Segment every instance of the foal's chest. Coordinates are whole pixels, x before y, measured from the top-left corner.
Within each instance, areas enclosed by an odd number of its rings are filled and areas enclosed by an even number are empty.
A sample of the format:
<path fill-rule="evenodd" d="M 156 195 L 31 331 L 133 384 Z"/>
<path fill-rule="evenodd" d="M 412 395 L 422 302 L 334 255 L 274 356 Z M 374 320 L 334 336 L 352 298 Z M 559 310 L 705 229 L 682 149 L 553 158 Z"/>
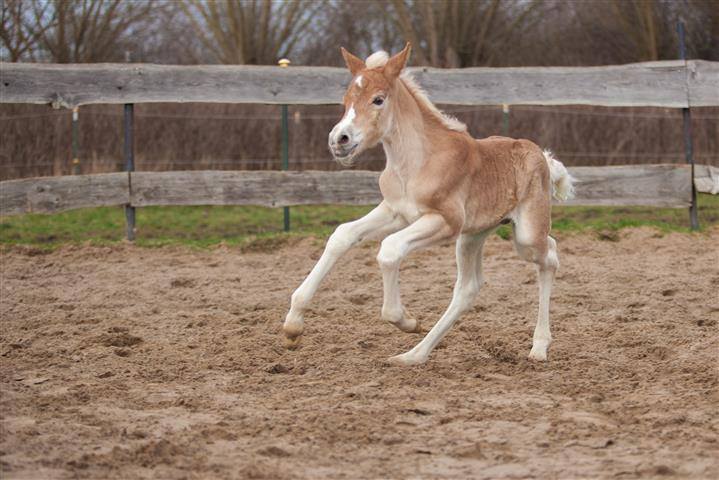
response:
<path fill-rule="evenodd" d="M 412 223 L 418 219 L 422 214 L 420 210 L 414 202 L 407 199 L 401 199 L 390 201 L 385 199 L 386 203 L 392 211 L 398 214 L 405 219 L 408 223 Z"/>
<path fill-rule="evenodd" d="M 380 189 L 386 205 L 394 212 L 403 217 L 408 223 L 412 223 L 418 219 L 422 214 L 421 210 L 405 184 L 391 172 L 384 171 L 380 178 Z"/>

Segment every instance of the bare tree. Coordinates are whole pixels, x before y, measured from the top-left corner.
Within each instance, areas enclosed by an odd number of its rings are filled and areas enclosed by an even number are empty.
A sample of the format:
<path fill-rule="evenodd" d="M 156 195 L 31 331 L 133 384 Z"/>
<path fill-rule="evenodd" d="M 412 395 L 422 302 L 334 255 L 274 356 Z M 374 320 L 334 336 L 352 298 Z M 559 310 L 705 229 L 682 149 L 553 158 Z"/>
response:
<path fill-rule="evenodd" d="M 0 4 L 0 15 L 1 19 L 0 32 L 0 40 L 2 40 L 2 58 L 7 61 L 16 62 L 24 58 L 33 59 L 39 38 L 49 25 L 36 24 L 33 18 L 26 13 L 30 10 L 30 2 L 26 0 L 3 0 Z M 49 4 L 40 5 L 37 12 L 40 17 L 44 17 L 49 8 Z"/>
<path fill-rule="evenodd" d="M 132 61 L 138 61 L 169 64 L 200 64 L 212 62 L 207 51 L 194 33 L 193 26 L 178 2 L 171 0 L 155 0 L 155 6 L 147 19 L 142 22 L 140 31 L 134 30 L 133 35 L 125 40 L 126 48 L 132 52 Z"/>
<path fill-rule="evenodd" d="M 587 38 L 597 48 L 597 54 L 608 58 L 611 63 L 621 63 L 673 59 L 678 57 L 677 22 L 681 18 L 687 27 L 690 55 L 699 53 L 711 40 L 703 37 L 711 37 L 711 26 L 707 26 L 707 17 L 711 23 L 711 10 L 719 14 L 715 0 L 705 2 L 700 0 L 681 2 L 662 0 L 615 0 L 600 2 L 595 0 L 578 6 L 576 11 L 578 20 Z"/>
<path fill-rule="evenodd" d="M 690 57 L 715 61 L 719 61 L 719 2 L 715 0 L 688 0 L 684 6 L 683 10 L 678 13 L 678 17 L 685 22 L 687 28 L 688 48 L 688 53 Z"/>
<path fill-rule="evenodd" d="M 462 67 L 476 65 L 491 65 L 501 50 L 502 46 L 531 18 L 531 14 L 541 6 L 541 2 L 534 0 L 525 1 L 495 0 L 392 0 L 395 21 L 405 38 L 415 46 L 413 53 L 416 62 L 421 64 L 445 67 Z"/>
<path fill-rule="evenodd" d="M 659 59 L 660 49 L 660 43 L 665 34 L 666 24 L 665 20 L 666 16 L 660 11 L 663 7 L 661 3 L 655 0 L 635 0 L 631 1 L 621 0 L 612 0 L 610 3 L 612 16 L 608 17 L 609 21 L 618 25 L 624 37 L 630 41 L 625 43 L 630 50 L 628 54 L 636 60 L 643 61 L 653 61 Z"/>
<path fill-rule="evenodd" d="M 39 44 L 49 59 L 58 63 L 75 63 L 109 61 L 122 61 L 132 41 L 132 36 L 142 33 L 143 27 L 152 20 L 151 12 L 157 3 L 150 0 L 140 2 L 117 0 L 78 0 L 74 1 L 60 0 L 32 0 L 32 13 L 35 24 L 39 29 Z M 51 6 L 49 12 L 45 8 L 46 4 Z"/>
<path fill-rule="evenodd" d="M 365 0 L 360 4 L 346 0 L 331 0 L 316 14 L 314 23 L 309 27 L 312 29 L 306 41 L 299 45 L 297 60 L 306 65 L 326 65 L 345 66 L 339 51 L 340 46 L 363 58 L 378 50 L 396 51 L 402 48 L 405 42 L 401 33 L 392 19 L 387 13 L 387 0 Z"/>
<path fill-rule="evenodd" d="M 313 22 L 315 14 L 326 2 L 305 0 L 284 1 L 262 0 L 182 0 L 180 5 L 206 49 L 210 51 L 217 61 L 227 64 L 274 64 L 280 57 L 288 56 L 307 34 L 309 25 Z"/>

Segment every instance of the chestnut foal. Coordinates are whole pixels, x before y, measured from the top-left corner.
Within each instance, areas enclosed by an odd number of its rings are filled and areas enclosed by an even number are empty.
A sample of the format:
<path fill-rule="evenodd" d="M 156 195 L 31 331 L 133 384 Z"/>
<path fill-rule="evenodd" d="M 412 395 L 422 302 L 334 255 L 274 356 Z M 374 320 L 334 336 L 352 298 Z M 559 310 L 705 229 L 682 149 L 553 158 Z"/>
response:
<path fill-rule="evenodd" d="M 515 248 L 522 258 L 538 265 L 539 291 L 539 313 L 529 357 L 535 360 L 546 360 L 550 342 L 549 309 L 550 292 L 558 265 L 556 241 L 548 235 L 551 223 L 551 196 L 562 201 L 573 194 L 572 179 L 563 165 L 531 141 L 495 136 L 477 141 L 469 135 L 464 124 L 441 113 L 409 75 L 401 73 L 411 52 L 408 44 L 401 52 L 390 58 L 384 51 L 373 54 L 365 62 L 343 49 L 342 53 L 353 78 L 344 97 L 345 115 L 329 134 L 329 147 L 336 161 L 349 167 L 358 154 L 381 141 L 386 155 L 386 167 L 378 181 L 384 200 L 363 218 L 339 226 L 329 239 L 323 254 L 307 278 L 293 294 L 283 330 L 290 346 L 296 343 L 303 331 L 303 313 L 324 278 L 338 259 L 353 246 L 370 239 L 382 240 L 377 258 L 383 277 L 384 296 L 381 317 L 406 332 L 421 332 L 418 321 L 408 315 L 400 300 L 399 271 L 401 261 L 412 251 L 456 239 L 457 278 L 452 299 L 447 310 L 420 343 L 406 353 L 390 358 L 391 363 L 405 365 L 423 364 L 455 321 L 472 306 L 482 284 L 482 247 L 487 237 L 503 221 L 513 222 Z"/>

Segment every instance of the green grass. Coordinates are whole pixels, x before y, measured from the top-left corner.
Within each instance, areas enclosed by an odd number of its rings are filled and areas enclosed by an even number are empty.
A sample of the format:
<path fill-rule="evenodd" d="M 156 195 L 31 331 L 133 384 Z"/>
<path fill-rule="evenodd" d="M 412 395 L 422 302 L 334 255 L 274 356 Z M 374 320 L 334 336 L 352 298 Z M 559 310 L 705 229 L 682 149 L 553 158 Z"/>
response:
<path fill-rule="evenodd" d="M 183 245 L 206 247 L 222 243 L 250 248 L 272 247 L 296 236 L 327 236 L 338 224 L 360 217 L 373 207 L 335 206 L 305 206 L 291 208 L 291 234 L 282 233 L 283 210 L 258 207 L 149 207 L 137 209 L 137 244 L 144 246 Z M 59 245 L 88 243 L 105 244 L 123 241 L 125 234 L 124 209 L 107 207 L 77 210 L 53 215 L 26 215 L 0 218 L 0 245 L 27 245 L 51 250 Z M 591 231 L 596 232 L 603 238 L 612 239 L 612 233 L 626 227 L 651 226 L 663 231 L 688 231 L 688 209 L 665 209 L 638 207 L 555 207 L 553 211 L 553 229 L 555 233 Z M 700 224 L 703 229 L 719 224 L 719 196 L 700 195 L 698 203 Z M 511 229 L 505 226 L 496 231 L 503 238 L 509 238 Z"/>
<path fill-rule="evenodd" d="M 610 230 L 614 231 L 629 227 L 651 226 L 663 231 L 689 231 L 689 213 L 688 208 L 678 208 L 626 207 L 554 207 L 553 212 L 553 230 L 557 231 Z M 719 197 L 707 194 L 699 194 L 697 203 L 699 223 L 702 229 L 719 224 Z"/>
<path fill-rule="evenodd" d="M 299 235 L 327 235 L 340 223 L 359 218 L 373 207 L 337 206 L 304 206 L 291 208 L 291 231 L 289 235 L 282 232 L 283 212 L 281 208 L 246 207 L 242 206 L 178 206 L 174 207 L 152 207 L 138 208 L 136 222 L 136 244 L 146 246 L 157 246 L 178 244 L 203 247 L 219 244 L 252 246 L 255 241 L 273 242 Z M 50 215 L 40 215 L 32 214 L 0 218 L 0 244 L 19 244 L 50 248 L 67 243 L 76 244 L 83 243 L 106 244 L 122 241 L 125 237 L 125 218 L 124 209 L 119 207 L 103 207 L 76 210 Z"/>

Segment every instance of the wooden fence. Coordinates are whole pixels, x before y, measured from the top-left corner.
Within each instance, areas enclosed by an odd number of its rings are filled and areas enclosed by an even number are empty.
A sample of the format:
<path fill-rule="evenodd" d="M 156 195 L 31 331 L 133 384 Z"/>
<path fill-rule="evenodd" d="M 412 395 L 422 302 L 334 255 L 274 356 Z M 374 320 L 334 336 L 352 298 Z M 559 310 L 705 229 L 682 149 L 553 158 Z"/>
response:
<path fill-rule="evenodd" d="M 291 172 L 263 171 L 174 171 L 170 172 L 129 172 L 87 175 L 33 178 L 0 182 L 0 215 L 11 215 L 27 213 L 51 213 L 86 207 L 124 205 L 139 207 L 158 205 L 257 205 L 269 207 L 315 204 L 345 204 L 364 205 L 378 203 L 381 199 L 378 183 L 379 172 L 357 171 L 324 172 L 318 171 Z M 691 199 L 691 184 L 689 165 L 634 165 L 605 167 L 570 167 L 570 173 L 578 179 L 577 198 L 566 203 L 570 205 L 613 205 L 671 207 L 689 207 Z M 698 192 L 719 193 L 719 167 L 698 166 L 695 182 Z"/>
<path fill-rule="evenodd" d="M 318 67 L 198 66 L 166 66 L 139 64 L 93 64 L 69 65 L 1 63 L 0 68 L 0 103 L 36 103 L 68 108 L 88 104 L 126 104 L 160 102 L 206 102 L 288 104 L 338 104 L 350 78 L 345 69 Z M 247 205 L 282 206 L 325 203 L 344 204 L 372 204 L 380 200 L 377 182 L 378 173 L 363 171 L 319 172 L 198 171 L 182 172 L 127 172 L 122 173 L 36 178 L 0 182 L 0 214 L 46 213 L 84 207 L 114 205 L 140 206 L 159 205 Z M 617 66 L 438 69 L 414 68 L 414 75 L 436 103 L 476 105 L 516 104 L 557 105 L 643 106 L 681 108 L 719 105 L 719 62 L 693 61 L 652 62 Z M 569 170 L 579 179 L 578 196 L 570 205 L 641 205 L 683 207 L 691 205 L 693 184 L 698 191 L 719 193 L 719 168 L 697 165 L 693 179 L 689 165 L 643 165 L 616 167 L 576 167 Z"/>

